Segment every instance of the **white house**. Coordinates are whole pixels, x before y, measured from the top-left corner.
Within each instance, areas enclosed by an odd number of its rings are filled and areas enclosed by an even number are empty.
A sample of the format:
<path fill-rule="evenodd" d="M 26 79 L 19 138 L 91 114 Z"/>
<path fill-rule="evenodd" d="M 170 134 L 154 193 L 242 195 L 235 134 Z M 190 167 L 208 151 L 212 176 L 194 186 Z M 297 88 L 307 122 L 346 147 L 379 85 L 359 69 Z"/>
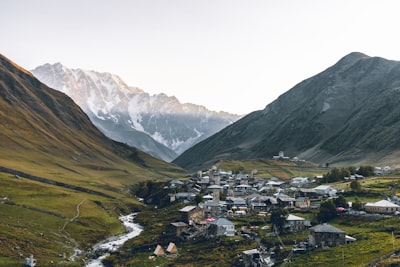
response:
<path fill-rule="evenodd" d="M 301 187 L 307 184 L 308 182 L 308 177 L 296 177 L 291 180 L 291 185 L 295 187 Z"/>
<path fill-rule="evenodd" d="M 249 185 L 244 184 L 240 184 L 240 185 L 235 186 L 234 191 L 234 195 L 236 196 L 243 195 L 247 195 L 252 193 L 252 187 Z"/>
<path fill-rule="evenodd" d="M 306 228 L 311 227 L 311 222 L 301 217 L 295 215 L 289 214 L 286 220 L 285 227 L 286 228 L 293 232 L 305 230 Z"/>
<path fill-rule="evenodd" d="M 319 195 L 323 195 L 334 196 L 336 194 L 337 190 L 328 185 L 321 185 L 319 186 L 314 188 L 315 192 Z"/>
<path fill-rule="evenodd" d="M 385 200 L 380 200 L 380 201 L 373 203 L 366 203 L 364 207 L 365 209 L 365 211 L 373 213 L 379 213 L 390 214 L 400 210 L 400 206 L 389 201 Z"/>

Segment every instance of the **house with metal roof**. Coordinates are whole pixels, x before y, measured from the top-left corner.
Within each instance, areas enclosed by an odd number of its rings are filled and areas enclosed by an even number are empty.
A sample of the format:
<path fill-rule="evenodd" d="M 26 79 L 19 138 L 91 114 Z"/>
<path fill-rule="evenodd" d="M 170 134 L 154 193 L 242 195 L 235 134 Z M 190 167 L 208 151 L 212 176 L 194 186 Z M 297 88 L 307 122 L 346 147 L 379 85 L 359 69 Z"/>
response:
<path fill-rule="evenodd" d="M 380 200 L 380 201 L 372 203 L 367 203 L 364 205 L 365 211 L 372 213 L 392 214 L 397 211 L 400 211 L 400 206 L 391 202 L 387 200 Z"/>
<path fill-rule="evenodd" d="M 215 236 L 234 236 L 235 234 L 235 224 L 230 221 L 224 218 L 219 218 L 211 223 L 210 226 L 209 231 L 210 235 Z"/>
<path fill-rule="evenodd" d="M 311 226 L 311 222 L 301 217 L 291 214 L 290 213 L 286 219 L 285 228 L 288 230 L 293 232 L 302 231 L 306 229 Z"/>
<path fill-rule="evenodd" d="M 320 224 L 309 228 L 310 233 L 309 238 L 309 243 L 311 247 L 317 247 L 336 246 L 347 243 L 346 242 L 346 232 L 329 224 L 325 223 L 324 224 Z"/>

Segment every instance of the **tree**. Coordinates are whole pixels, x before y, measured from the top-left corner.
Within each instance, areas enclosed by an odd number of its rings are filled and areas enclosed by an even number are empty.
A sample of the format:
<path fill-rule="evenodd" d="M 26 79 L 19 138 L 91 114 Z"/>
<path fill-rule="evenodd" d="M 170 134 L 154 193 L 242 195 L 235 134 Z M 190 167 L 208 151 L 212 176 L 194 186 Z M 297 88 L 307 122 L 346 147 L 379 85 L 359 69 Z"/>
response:
<path fill-rule="evenodd" d="M 341 171 L 337 168 L 336 167 L 332 169 L 330 174 L 329 181 L 330 182 L 335 182 L 340 180 L 344 177 L 341 176 Z"/>
<path fill-rule="evenodd" d="M 282 234 L 284 225 L 288 216 L 288 212 L 287 209 L 281 208 L 276 208 L 278 209 L 274 209 L 271 213 L 271 215 L 270 217 L 272 225 L 276 227 L 278 230 L 280 234 L 281 232 Z M 271 228 L 274 229 L 274 227 Z"/>
<path fill-rule="evenodd" d="M 370 166 L 360 166 L 359 170 L 356 172 L 359 174 L 365 176 L 363 177 L 373 176 L 374 174 L 374 167 Z"/>
<path fill-rule="evenodd" d="M 350 172 L 349 168 L 342 168 L 341 170 L 341 174 L 342 178 L 345 177 L 349 177 L 351 174 L 351 170 Z"/>
<path fill-rule="evenodd" d="M 355 192 L 361 192 L 361 185 L 357 180 L 353 180 L 350 184 L 350 188 Z"/>
<path fill-rule="evenodd" d="M 339 181 L 343 179 L 343 169 L 341 170 L 335 167 L 331 169 L 331 171 L 324 175 L 322 181 L 323 179 L 323 182 L 327 183 Z"/>
<path fill-rule="evenodd" d="M 322 203 L 321 204 L 320 209 L 317 215 L 317 220 L 321 222 L 326 222 L 336 217 L 337 215 L 336 206 L 334 202 L 330 199 Z"/>
<path fill-rule="evenodd" d="M 195 202 L 197 205 L 202 202 L 203 199 L 201 195 L 200 194 L 196 194 L 195 197 Z"/>
<path fill-rule="evenodd" d="M 348 167 L 349 170 L 351 175 L 357 174 L 356 173 L 356 167 L 352 166 Z"/>
<path fill-rule="evenodd" d="M 348 203 L 345 198 L 341 195 L 339 195 L 339 197 L 334 200 L 335 206 L 338 207 L 348 208 L 349 207 Z"/>
<path fill-rule="evenodd" d="M 354 202 L 352 204 L 352 209 L 356 210 L 357 211 L 363 210 L 362 209 L 362 204 L 358 198 L 356 197 Z"/>

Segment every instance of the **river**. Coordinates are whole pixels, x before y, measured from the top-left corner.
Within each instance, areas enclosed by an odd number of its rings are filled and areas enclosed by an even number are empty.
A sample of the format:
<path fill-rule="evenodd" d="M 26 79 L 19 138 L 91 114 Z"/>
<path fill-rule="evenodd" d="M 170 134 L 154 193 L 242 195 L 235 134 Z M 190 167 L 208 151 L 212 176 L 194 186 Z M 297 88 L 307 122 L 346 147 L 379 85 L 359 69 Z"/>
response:
<path fill-rule="evenodd" d="M 100 242 L 93 246 L 93 254 L 98 255 L 97 259 L 92 259 L 87 262 L 86 267 L 104 267 L 102 260 L 109 256 L 111 252 L 115 252 L 128 240 L 137 236 L 142 232 L 143 228 L 138 224 L 134 223 L 134 219 L 137 213 L 133 213 L 131 214 L 119 217 L 119 218 L 128 232 L 117 236 L 113 236 L 105 240 Z"/>

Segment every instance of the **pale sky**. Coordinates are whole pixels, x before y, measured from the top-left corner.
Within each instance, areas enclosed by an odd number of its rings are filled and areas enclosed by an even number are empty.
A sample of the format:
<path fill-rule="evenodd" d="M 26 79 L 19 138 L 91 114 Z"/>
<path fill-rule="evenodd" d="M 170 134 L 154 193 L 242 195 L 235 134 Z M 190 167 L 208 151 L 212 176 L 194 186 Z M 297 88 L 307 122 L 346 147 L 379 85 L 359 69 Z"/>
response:
<path fill-rule="evenodd" d="M 200 104 L 212 110 L 243 114 L 261 109 L 298 83 L 328 68 L 348 53 L 356 51 L 393 60 L 400 60 L 400 1 L 340 0 L 328 1 L 312 0 L 127 0 L 0 0 L 0 52 L 23 67 L 29 70 L 43 64 L 60 62 L 68 67 L 118 74 L 128 85 L 138 87 L 151 94 L 162 93 L 176 97 L 183 103 Z"/>

